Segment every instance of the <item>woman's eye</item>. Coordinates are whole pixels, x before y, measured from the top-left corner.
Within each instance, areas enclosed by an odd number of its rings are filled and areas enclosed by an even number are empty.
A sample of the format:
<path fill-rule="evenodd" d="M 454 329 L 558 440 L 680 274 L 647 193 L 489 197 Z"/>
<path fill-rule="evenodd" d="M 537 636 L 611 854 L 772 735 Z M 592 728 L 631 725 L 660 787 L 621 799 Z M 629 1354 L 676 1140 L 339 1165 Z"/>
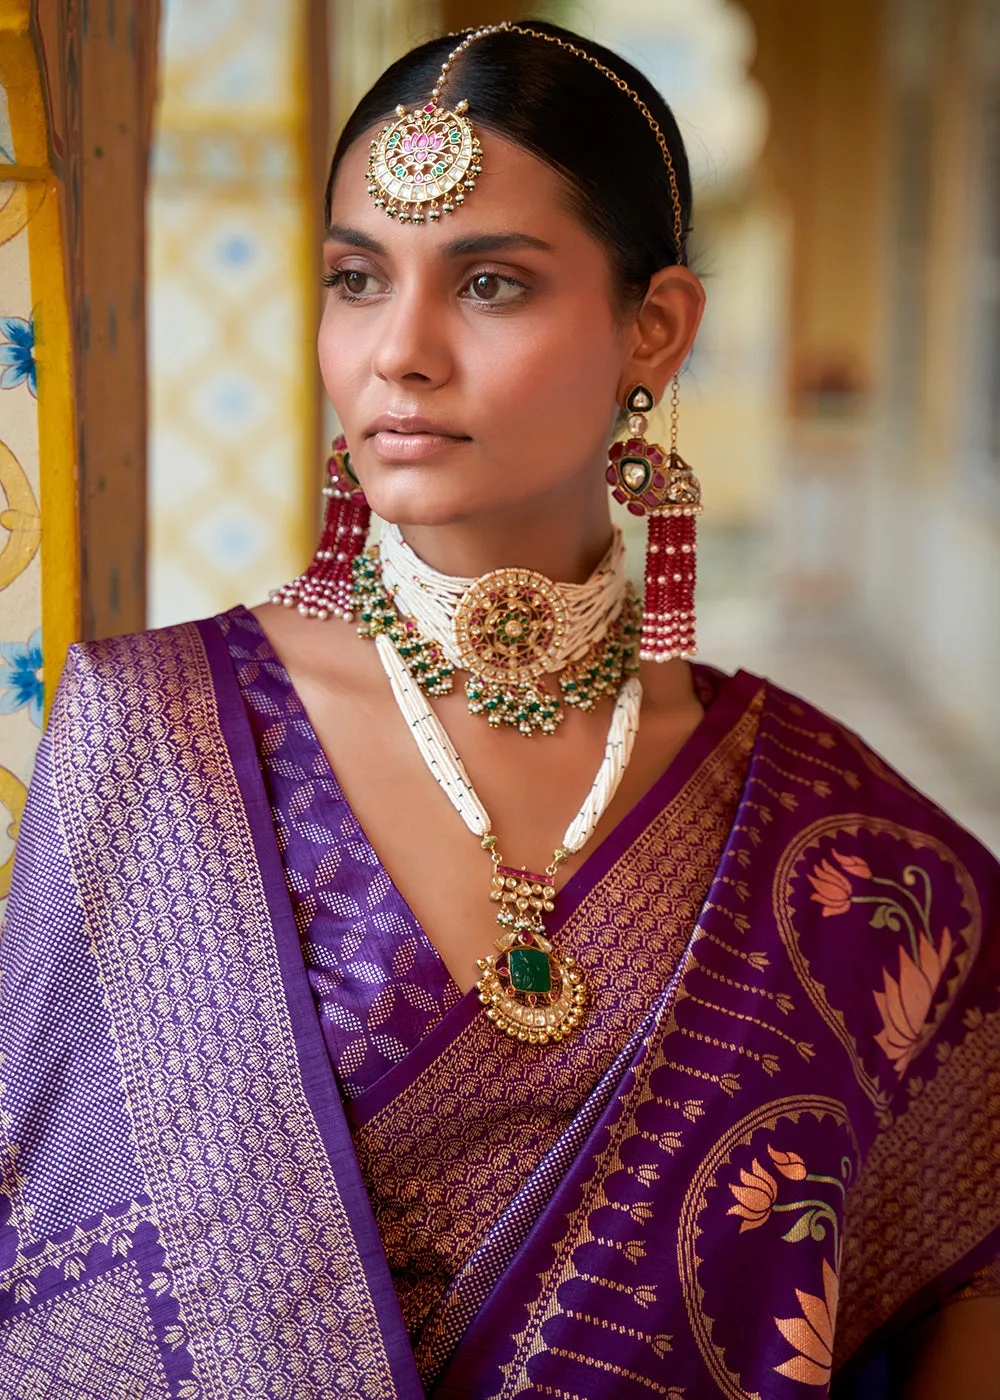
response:
<path fill-rule="evenodd" d="M 343 273 L 343 285 L 348 294 L 359 296 L 376 289 L 371 284 L 377 283 L 377 279 L 370 274 L 355 270 L 346 269 Z"/>
<path fill-rule="evenodd" d="M 514 301 L 528 289 L 523 284 L 498 274 L 482 273 L 475 277 L 469 284 L 469 291 L 474 299 L 490 303 L 500 303 Z"/>
<path fill-rule="evenodd" d="M 327 273 L 323 279 L 326 286 L 339 291 L 342 296 L 355 299 L 376 293 L 380 290 L 380 281 L 375 275 L 355 269 L 338 268 Z"/>

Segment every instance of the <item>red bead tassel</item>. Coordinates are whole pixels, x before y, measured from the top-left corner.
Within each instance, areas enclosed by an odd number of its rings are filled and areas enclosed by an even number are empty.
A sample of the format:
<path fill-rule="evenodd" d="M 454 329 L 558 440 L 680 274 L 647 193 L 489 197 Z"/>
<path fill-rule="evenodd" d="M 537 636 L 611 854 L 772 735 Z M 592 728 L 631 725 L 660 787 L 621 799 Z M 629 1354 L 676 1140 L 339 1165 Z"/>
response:
<path fill-rule="evenodd" d="M 270 595 L 271 602 L 296 607 L 304 615 L 322 620 L 332 615 L 351 621 L 353 563 L 365 547 L 370 521 L 370 508 L 360 487 L 349 473 L 349 457 L 345 439 L 341 436 L 333 443 L 333 453 L 327 463 L 329 482 L 322 490 L 327 502 L 322 533 L 317 549 L 305 572 Z"/>
<path fill-rule="evenodd" d="M 649 516 L 643 620 L 639 659 L 656 662 L 695 655 L 696 649 L 694 596 L 696 577 L 696 517 L 700 506 L 668 507 Z"/>

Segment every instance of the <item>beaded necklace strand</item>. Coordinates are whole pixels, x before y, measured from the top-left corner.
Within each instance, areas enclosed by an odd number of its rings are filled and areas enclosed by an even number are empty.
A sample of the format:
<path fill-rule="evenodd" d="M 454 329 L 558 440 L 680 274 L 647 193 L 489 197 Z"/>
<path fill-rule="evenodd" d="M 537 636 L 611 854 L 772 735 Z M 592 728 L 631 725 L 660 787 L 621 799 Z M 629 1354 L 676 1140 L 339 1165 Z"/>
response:
<path fill-rule="evenodd" d="M 545 1045 L 560 1041 L 580 1024 L 589 996 L 582 971 L 572 956 L 559 957 L 546 933 L 544 916 L 554 911 L 556 870 L 589 841 L 618 789 L 632 753 L 639 726 L 642 686 L 636 674 L 627 675 L 619 685 L 602 761 L 590 790 L 543 873 L 507 866 L 497 847 L 490 819 L 447 732 L 428 702 L 427 695 L 447 693 L 456 661 L 454 617 L 462 599 L 483 580 L 448 579 L 423 565 L 402 572 L 398 563 L 387 570 L 382 545 L 358 559 L 355 577 L 360 599 L 361 634 L 372 638 L 397 704 L 427 767 L 469 830 L 490 855 L 493 871 L 490 893 L 502 931 L 496 953 L 479 960 L 478 994 L 488 1019 L 513 1039 Z M 603 579 L 596 586 L 579 585 L 588 606 L 608 590 Z M 411 615 L 404 619 L 396 607 L 403 592 Z M 399 542 L 389 537 L 390 560 L 400 558 Z M 392 595 L 384 590 L 385 573 L 398 582 Z M 578 629 L 578 646 L 591 646 L 583 628 Z M 417 626 L 411 613 L 416 612 L 429 635 Z M 617 537 L 606 559 L 612 557 L 621 543 Z M 373 584 L 376 580 L 383 598 L 379 606 Z M 605 628 L 612 608 L 604 607 Z M 624 609 L 625 593 L 622 589 L 619 616 Z M 419 593 L 408 592 L 407 577 Z M 531 580 L 550 581 L 532 573 Z"/>

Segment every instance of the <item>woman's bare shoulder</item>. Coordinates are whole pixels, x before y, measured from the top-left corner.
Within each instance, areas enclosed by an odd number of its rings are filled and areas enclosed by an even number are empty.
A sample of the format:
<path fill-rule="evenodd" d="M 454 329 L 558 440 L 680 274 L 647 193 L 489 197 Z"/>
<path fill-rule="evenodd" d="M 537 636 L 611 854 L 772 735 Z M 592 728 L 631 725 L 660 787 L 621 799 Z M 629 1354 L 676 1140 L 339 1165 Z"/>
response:
<path fill-rule="evenodd" d="M 316 619 L 303 616 L 294 608 L 288 608 L 265 602 L 249 609 L 261 627 L 289 675 L 297 686 L 318 686 L 326 690 L 344 691 L 367 688 L 380 673 L 374 648 L 358 636 L 356 624 L 340 618 Z"/>

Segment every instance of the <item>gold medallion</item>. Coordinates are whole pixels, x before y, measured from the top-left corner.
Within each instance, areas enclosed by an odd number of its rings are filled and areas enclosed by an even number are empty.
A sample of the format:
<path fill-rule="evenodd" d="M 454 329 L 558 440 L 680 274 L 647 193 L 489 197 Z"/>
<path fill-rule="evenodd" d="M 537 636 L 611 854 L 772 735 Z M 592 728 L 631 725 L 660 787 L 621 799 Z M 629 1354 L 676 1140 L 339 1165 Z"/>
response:
<path fill-rule="evenodd" d="M 459 102 L 454 110 L 441 109 L 433 101 L 409 113 L 402 105 L 396 109 L 398 120 L 384 127 L 372 144 L 368 172 L 368 191 L 377 206 L 401 222 L 421 223 L 428 219 L 434 222 L 464 202 L 466 192 L 474 187 L 481 168 L 481 146 L 472 126 L 463 113 L 468 104 Z"/>
<path fill-rule="evenodd" d="M 539 573 L 524 569 L 498 569 L 477 579 L 460 598 L 453 620 L 454 638 L 462 667 L 492 685 L 525 686 L 556 666 L 568 632 L 565 602 L 557 585 Z"/>

